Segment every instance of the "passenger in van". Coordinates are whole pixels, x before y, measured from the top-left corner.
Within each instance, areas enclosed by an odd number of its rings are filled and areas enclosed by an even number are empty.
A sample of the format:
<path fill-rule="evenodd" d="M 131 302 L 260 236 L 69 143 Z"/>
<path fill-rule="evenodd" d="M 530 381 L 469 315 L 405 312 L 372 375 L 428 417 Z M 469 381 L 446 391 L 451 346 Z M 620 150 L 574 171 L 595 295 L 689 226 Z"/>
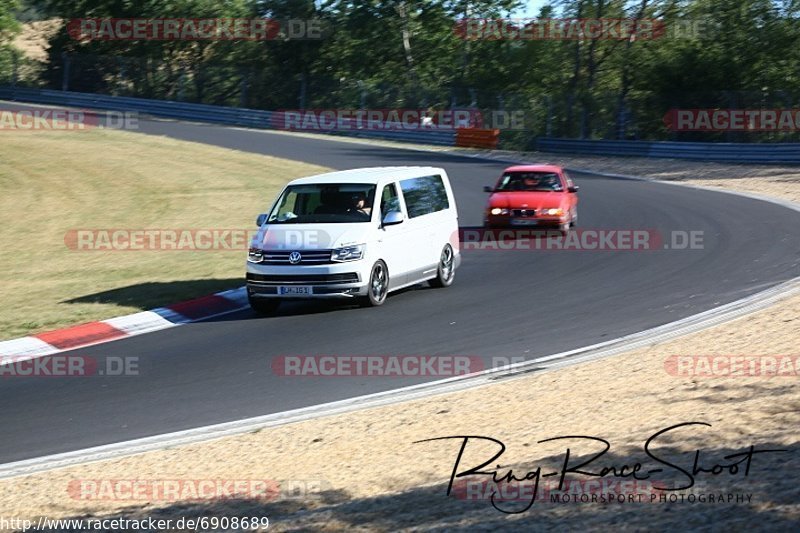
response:
<path fill-rule="evenodd" d="M 336 190 L 323 189 L 321 192 L 320 199 L 321 203 L 314 211 L 315 214 L 334 214 L 339 213 L 343 210 L 336 207 Z"/>

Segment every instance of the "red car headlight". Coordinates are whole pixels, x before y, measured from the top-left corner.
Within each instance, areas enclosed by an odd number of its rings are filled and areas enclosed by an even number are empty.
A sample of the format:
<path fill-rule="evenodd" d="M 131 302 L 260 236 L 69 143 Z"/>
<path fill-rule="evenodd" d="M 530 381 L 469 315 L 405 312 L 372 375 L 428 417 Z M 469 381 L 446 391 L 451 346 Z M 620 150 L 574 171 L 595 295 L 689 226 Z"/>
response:
<path fill-rule="evenodd" d="M 540 210 L 540 215 L 545 216 L 560 216 L 564 214 L 564 213 L 563 209 L 559 208 L 545 208 Z"/>

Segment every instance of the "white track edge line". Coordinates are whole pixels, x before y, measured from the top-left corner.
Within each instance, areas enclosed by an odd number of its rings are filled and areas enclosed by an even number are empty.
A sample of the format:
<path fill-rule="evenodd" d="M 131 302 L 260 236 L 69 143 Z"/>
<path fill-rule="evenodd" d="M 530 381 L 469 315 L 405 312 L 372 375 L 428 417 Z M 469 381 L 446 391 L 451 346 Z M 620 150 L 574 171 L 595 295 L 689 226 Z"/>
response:
<path fill-rule="evenodd" d="M 134 330 L 129 332 L 122 330 L 124 334 L 113 338 L 101 339 L 72 347 L 60 349 L 38 338 L 34 335 L 1 341 L 0 343 L 5 342 L 19 341 L 29 337 L 40 341 L 51 347 L 53 351 L 17 355 L 13 354 L 0 354 L 0 361 L 7 360 L 17 363 L 50 356 L 68 351 L 72 351 L 131 338 L 140 335 L 152 333 L 176 327 L 208 320 L 247 309 L 249 305 L 245 304 L 210 315 L 192 320 L 177 312 L 172 312 L 185 320 L 177 322 L 172 322 L 168 320 L 166 324 L 139 331 Z M 218 293 L 214 293 L 206 296 L 220 296 L 231 302 L 236 303 L 235 299 L 223 295 L 227 293 L 246 290 L 244 286 L 232 289 Z M 108 323 L 107 321 L 123 318 L 146 312 L 154 312 L 164 306 L 157 308 L 100 320 L 96 322 Z"/>
<path fill-rule="evenodd" d="M 268 428 L 359 410 L 384 406 L 482 386 L 498 382 L 503 379 L 514 379 L 527 376 L 530 371 L 546 371 L 600 359 L 705 329 L 765 308 L 782 299 L 800 293 L 800 276 L 789 281 L 742 299 L 677 321 L 602 343 L 488 370 L 465 376 L 455 377 L 278 413 L 180 431 L 4 464 L 0 465 L 0 479 L 22 476 L 76 465 L 112 459 L 233 436 Z"/>

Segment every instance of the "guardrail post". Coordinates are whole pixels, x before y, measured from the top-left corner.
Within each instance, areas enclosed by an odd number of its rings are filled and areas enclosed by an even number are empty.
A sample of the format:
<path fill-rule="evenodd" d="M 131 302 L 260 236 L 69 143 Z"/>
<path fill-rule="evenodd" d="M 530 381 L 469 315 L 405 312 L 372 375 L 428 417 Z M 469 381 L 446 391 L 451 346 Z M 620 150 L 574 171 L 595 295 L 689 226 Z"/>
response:
<path fill-rule="evenodd" d="M 62 91 L 68 91 L 69 89 L 70 66 L 71 62 L 69 55 L 65 52 L 62 52 Z"/>

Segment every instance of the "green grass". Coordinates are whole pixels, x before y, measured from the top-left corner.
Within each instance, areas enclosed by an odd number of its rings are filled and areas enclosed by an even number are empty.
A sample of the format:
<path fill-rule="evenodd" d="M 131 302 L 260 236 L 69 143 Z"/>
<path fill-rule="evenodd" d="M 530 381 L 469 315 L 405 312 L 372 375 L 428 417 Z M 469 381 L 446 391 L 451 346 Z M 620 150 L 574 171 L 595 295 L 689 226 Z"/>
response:
<path fill-rule="evenodd" d="M 243 284 L 245 251 L 79 251 L 68 249 L 64 239 L 69 230 L 112 228 L 149 229 L 254 229 L 255 216 L 266 209 L 286 180 L 329 170 L 307 164 L 170 139 L 120 131 L 96 130 L 77 132 L 0 132 L 0 339 L 7 339 L 88 321 L 102 319 L 166 304 Z"/>

